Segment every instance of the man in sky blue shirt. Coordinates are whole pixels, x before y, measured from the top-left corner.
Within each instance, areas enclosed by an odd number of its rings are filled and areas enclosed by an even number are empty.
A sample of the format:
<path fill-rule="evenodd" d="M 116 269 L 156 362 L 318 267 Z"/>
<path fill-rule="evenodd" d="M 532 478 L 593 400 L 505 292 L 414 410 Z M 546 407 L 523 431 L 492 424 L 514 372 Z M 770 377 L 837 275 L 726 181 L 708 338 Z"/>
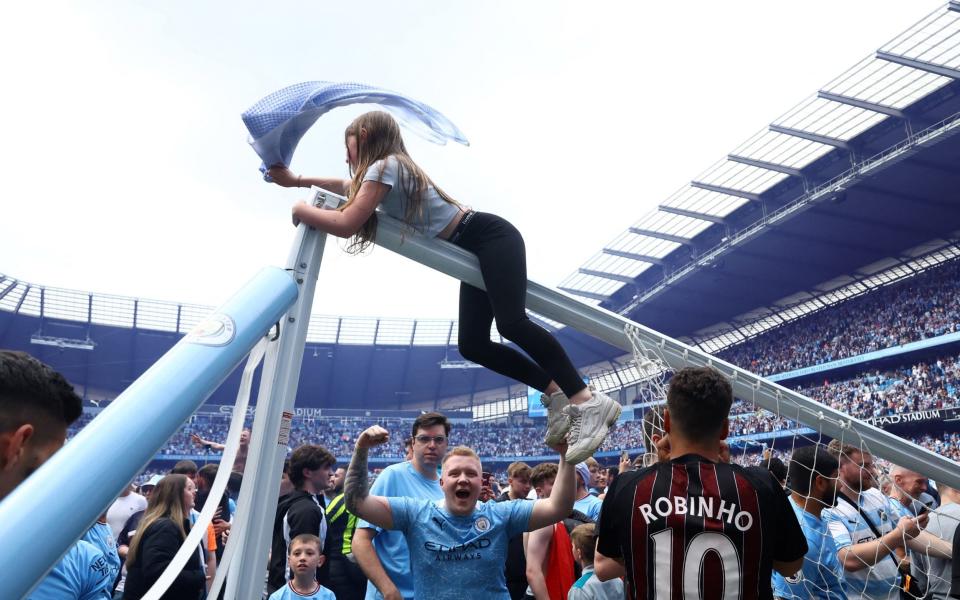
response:
<path fill-rule="evenodd" d="M 110 572 L 110 582 L 116 581 L 121 571 L 121 561 L 117 549 L 117 545 L 111 529 L 106 520 L 106 514 L 103 514 L 91 527 L 84 535 L 81 539 L 90 543 L 101 550 L 105 559 Z"/>
<path fill-rule="evenodd" d="M 377 496 L 421 498 L 435 501 L 444 498 L 439 482 L 438 467 L 447 450 L 450 425 L 446 418 L 438 413 L 425 413 L 415 420 L 412 429 L 412 456 L 410 460 L 389 466 L 378 476 L 370 492 Z M 385 530 L 374 524 L 361 520 L 357 526 L 352 545 L 353 554 L 368 579 L 365 600 L 397 599 L 411 600 L 414 596 L 414 583 L 410 565 L 410 555 L 407 544 L 402 532 Z"/>
<path fill-rule="evenodd" d="M 110 568 L 102 552 L 90 542 L 79 539 L 30 594 L 27 600 L 110 600 L 112 596 L 113 579 Z"/>
<path fill-rule="evenodd" d="M 808 548 L 801 571 L 787 578 L 774 571 L 773 575 L 774 595 L 779 598 L 794 600 L 816 599 L 821 600 L 843 600 L 847 597 L 842 586 L 843 572 L 837 558 L 837 550 L 832 537 L 821 517 L 822 510 L 834 507 L 837 501 L 837 484 L 839 461 L 828 452 L 820 443 L 795 449 L 789 464 L 790 502 L 800 524 L 807 542 Z"/>
<path fill-rule="evenodd" d="M 475 452 L 463 446 L 455 448 L 443 459 L 440 483 L 444 497 L 440 501 L 424 498 L 402 498 L 371 495 L 367 483 L 367 457 L 369 448 L 385 443 L 390 433 L 378 426 L 372 426 L 360 434 L 345 481 L 345 497 L 349 511 L 384 529 L 401 531 L 408 542 L 414 581 L 414 598 L 434 600 L 477 598 L 488 600 L 510 600 L 504 579 L 503 566 L 510 537 L 557 522 L 571 511 L 575 494 L 574 468 L 564 461 L 565 443 L 556 448 L 561 457 L 558 476 L 550 498 L 532 502 L 521 500 L 477 504 L 482 485 L 482 464 Z"/>
<path fill-rule="evenodd" d="M 63 446 L 68 426 L 82 414 L 82 401 L 63 376 L 26 353 L 0 350 L 0 448 L 5 449 L 0 455 L 0 501 Z M 107 561 L 102 552 L 92 544 L 82 540 L 75 543 L 28 596 L 29 600 L 110 600 L 113 581 Z M 5 570 L 15 566 L 4 565 Z"/>
<path fill-rule="evenodd" d="M 839 477 L 838 502 L 835 507 L 824 510 L 822 514 L 838 550 L 838 561 L 844 569 L 844 585 L 847 598 L 876 600 L 881 599 L 894 600 L 898 599 L 901 579 L 896 552 L 897 548 L 936 553 L 942 541 L 921 531 L 928 519 L 927 514 L 916 517 L 902 516 L 899 503 L 886 496 L 876 488 L 872 455 L 864 449 L 833 440 L 828 447 L 831 453 L 839 459 Z"/>

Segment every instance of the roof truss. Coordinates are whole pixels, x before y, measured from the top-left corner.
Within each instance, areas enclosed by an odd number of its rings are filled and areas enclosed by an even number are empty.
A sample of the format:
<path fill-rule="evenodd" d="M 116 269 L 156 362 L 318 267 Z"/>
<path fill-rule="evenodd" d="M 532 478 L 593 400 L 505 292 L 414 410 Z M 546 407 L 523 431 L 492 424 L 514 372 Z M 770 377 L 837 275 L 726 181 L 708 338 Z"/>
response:
<path fill-rule="evenodd" d="M 800 138 L 831 146 L 848 151 L 851 151 L 851 145 L 846 141 L 805 131 L 782 126 L 774 124 L 769 125 L 770 131 Z"/>
<path fill-rule="evenodd" d="M 852 97 L 820 90 L 817 97 L 827 100 L 856 107 L 901 119 L 906 119 L 905 113 L 901 110 L 891 107 L 859 99 Z"/>
<path fill-rule="evenodd" d="M 911 58 L 882 51 L 877 51 L 876 55 L 879 59 L 887 61 L 943 76 L 955 79 L 960 79 L 960 70 L 947 66 Z"/>

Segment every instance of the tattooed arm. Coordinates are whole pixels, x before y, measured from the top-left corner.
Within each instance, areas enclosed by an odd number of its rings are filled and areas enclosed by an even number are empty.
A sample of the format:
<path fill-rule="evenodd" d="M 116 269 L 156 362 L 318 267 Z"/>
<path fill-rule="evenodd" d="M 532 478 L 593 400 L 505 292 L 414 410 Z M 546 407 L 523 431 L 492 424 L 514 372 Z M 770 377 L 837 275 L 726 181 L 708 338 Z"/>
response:
<path fill-rule="evenodd" d="M 374 425 L 362 432 L 357 441 L 353 455 L 345 477 L 344 486 L 345 506 L 349 512 L 379 527 L 386 529 L 391 529 L 393 524 L 392 512 L 386 498 L 379 496 L 370 496 L 367 465 L 369 448 L 386 443 L 389 438 L 389 433 L 381 427 Z"/>

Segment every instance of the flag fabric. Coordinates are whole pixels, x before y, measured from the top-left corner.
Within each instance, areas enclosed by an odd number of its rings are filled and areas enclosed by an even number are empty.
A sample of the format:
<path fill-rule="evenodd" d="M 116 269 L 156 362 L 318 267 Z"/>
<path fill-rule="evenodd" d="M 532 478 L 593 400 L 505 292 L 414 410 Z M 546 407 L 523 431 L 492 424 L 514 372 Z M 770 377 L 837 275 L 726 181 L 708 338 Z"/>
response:
<path fill-rule="evenodd" d="M 260 168 L 265 180 L 269 180 L 265 170 L 274 165 L 289 166 L 299 141 L 320 116 L 334 108 L 361 103 L 376 104 L 390 112 L 408 129 L 432 142 L 442 145 L 449 141 L 470 145 L 465 136 L 449 119 L 428 105 L 398 93 L 358 83 L 341 82 L 309 81 L 288 86 L 266 96 L 242 113 L 242 119 L 250 135 L 248 141 L 263 162 Z"/>

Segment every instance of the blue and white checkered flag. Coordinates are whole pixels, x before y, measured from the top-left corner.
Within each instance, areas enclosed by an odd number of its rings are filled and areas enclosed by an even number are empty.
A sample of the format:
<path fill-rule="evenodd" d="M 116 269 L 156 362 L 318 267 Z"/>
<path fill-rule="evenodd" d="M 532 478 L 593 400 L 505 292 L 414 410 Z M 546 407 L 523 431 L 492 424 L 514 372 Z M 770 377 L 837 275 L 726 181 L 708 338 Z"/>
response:
<path fill-rule="evenodd" d="M 263 162 L 260 169 L 267 181 L 266 169 L 275 165 L 289 166 L 299 141 L 320 116 L 334 108 L 359 103 L 376 104 L 391 112 L 404 126 L 432 142 L 443 145 L 450 140 L 469 146 L 464 134 L 446 117 L 428 105 L 394 92 L 357 83 L 340 83 L 320 81 L 312 81 L 292 85 L 272 93 L 260 100 L 242 114 L 242 119 L 250 134 L 249 142 Z"/>

